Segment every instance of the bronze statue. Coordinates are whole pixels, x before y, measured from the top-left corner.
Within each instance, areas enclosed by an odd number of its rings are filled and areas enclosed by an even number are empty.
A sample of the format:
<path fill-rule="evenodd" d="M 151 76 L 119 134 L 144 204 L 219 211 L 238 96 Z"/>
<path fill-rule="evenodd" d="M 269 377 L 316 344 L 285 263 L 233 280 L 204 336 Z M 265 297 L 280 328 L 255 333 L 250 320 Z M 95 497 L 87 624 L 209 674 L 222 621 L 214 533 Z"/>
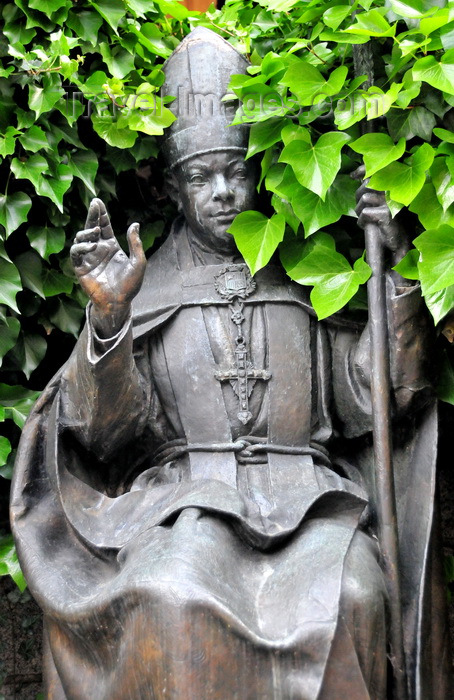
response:
<path fill-rule="evenodd" d="M 339 317 L 317 323 L 304 289 L 290 282 L 279 266 L 269 265 L 252 278 L 227 230 L 237 213 L 254 207 L 256 182 L 253 164 L 245 160 L 247 127 L 231 127 L 220 102 L 232 73 L 245 72 L 248 63 L 226 42 L 206 29 L 194 30 L 166 63 L 165 94 L 180 95 L 173 107 L 179 114 L 163 145 L 169 168 L 169 187 L 181 213 L 163 245 L 146 264 L 136 224 L 128 229 L 129 257 L 120 249 L 102 201 L 92 200 L 85 230 L 77 234 L 71 253 L 77 276 L 90 298 L 86 326 L 69 361 L 46 389 L 27 423 L 18 457 L 12 504 L 12 518 L 20 558 L 32 591 L 45 613 L 47 699 L 52 700 L 269 700 L 383 700 L 389 696 L 387 594 L 376 535 L 371 437 L 369 332 Z M 434 474 L 436 418 L 426 368 L 426 329 L 418 288 L 396 276 L 389 278 L 388 295 L 396 437 L 396 466 L 406 657 L 411 699 L 447 698 L 447 661 L 443 620 L 443 591 L 430 548 L 434 530 Z M 359 223 L 377 222 L 386 245 L 396 253 L 396 229 L 382 196 L 362 186 L 358 195 Z M 187 95 L 212 95 L 219 109 L 201 122 L 197 109 L 182 108 Z"/>

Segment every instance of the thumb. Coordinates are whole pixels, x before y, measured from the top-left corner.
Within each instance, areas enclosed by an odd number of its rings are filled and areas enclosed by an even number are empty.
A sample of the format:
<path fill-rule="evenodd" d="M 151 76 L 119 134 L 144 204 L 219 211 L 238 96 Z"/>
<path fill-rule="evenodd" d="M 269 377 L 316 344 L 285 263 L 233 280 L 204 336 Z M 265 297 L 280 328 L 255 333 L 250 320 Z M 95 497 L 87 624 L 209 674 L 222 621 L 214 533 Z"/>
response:
<path fill-rule="evenodd" d="M 140 227 L 139 223 L 133 223 L 128 229 L 127 234 L 127 238 L 129 250 L 129 256 L 132 263 L 135 264 L 139 263 L 145 266 L 146 260 L 142 244 L 139 233 Z"/>

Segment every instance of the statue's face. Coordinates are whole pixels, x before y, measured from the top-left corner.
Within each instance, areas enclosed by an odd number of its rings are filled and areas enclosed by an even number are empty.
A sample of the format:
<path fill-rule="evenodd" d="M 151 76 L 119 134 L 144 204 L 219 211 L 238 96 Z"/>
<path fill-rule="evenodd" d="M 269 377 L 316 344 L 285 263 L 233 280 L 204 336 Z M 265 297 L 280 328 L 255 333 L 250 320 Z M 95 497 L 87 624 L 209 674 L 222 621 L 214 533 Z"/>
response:
<path fill-rule="evenodd" d="M 192 158 L 181 166 L 176 174 L 177 185 L 181 208 L 192 231 L 200 240 L 219 252 L 230 252 L 235 250 L 234 238 L 227 231 L 236 215 L 243 211 L 254 208 L 256 189 L 255 167 L 248 161 L 245 162 L 243 157 L 230 151 L 206 154 Z"/>

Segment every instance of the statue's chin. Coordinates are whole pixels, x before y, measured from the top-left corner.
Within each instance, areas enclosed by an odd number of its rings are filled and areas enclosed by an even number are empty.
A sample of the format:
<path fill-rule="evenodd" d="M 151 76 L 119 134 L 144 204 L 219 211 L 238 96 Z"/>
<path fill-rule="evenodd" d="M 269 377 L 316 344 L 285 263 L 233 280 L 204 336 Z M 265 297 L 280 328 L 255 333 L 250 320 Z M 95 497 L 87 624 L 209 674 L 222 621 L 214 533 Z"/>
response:
<path fill-rule="evenodd" d="M 228 226 L 218 226 L 201 231 L 192 229 L 193 235 L 203 247 L 216 253 L 229 254 L 233 254 L 238 252 L 233 236 L 225 230 L 231 225 L 229 223 Z"/>

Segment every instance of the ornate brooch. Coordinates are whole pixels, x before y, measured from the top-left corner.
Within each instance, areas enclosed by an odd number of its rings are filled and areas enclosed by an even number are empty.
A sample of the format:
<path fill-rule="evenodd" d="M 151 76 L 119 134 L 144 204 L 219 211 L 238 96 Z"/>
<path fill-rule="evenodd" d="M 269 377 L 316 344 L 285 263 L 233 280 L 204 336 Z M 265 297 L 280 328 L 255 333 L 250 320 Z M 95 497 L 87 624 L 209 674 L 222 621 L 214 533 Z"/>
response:
<path fill-rule="evenodd" d="M 256 290 L 256 283 L 252 277 L 246 264 L 230 264 L 222 269 L 214 278 L 215 289 L 220 296 L 230 301 L 236 298 L 245 299 Z"/>

